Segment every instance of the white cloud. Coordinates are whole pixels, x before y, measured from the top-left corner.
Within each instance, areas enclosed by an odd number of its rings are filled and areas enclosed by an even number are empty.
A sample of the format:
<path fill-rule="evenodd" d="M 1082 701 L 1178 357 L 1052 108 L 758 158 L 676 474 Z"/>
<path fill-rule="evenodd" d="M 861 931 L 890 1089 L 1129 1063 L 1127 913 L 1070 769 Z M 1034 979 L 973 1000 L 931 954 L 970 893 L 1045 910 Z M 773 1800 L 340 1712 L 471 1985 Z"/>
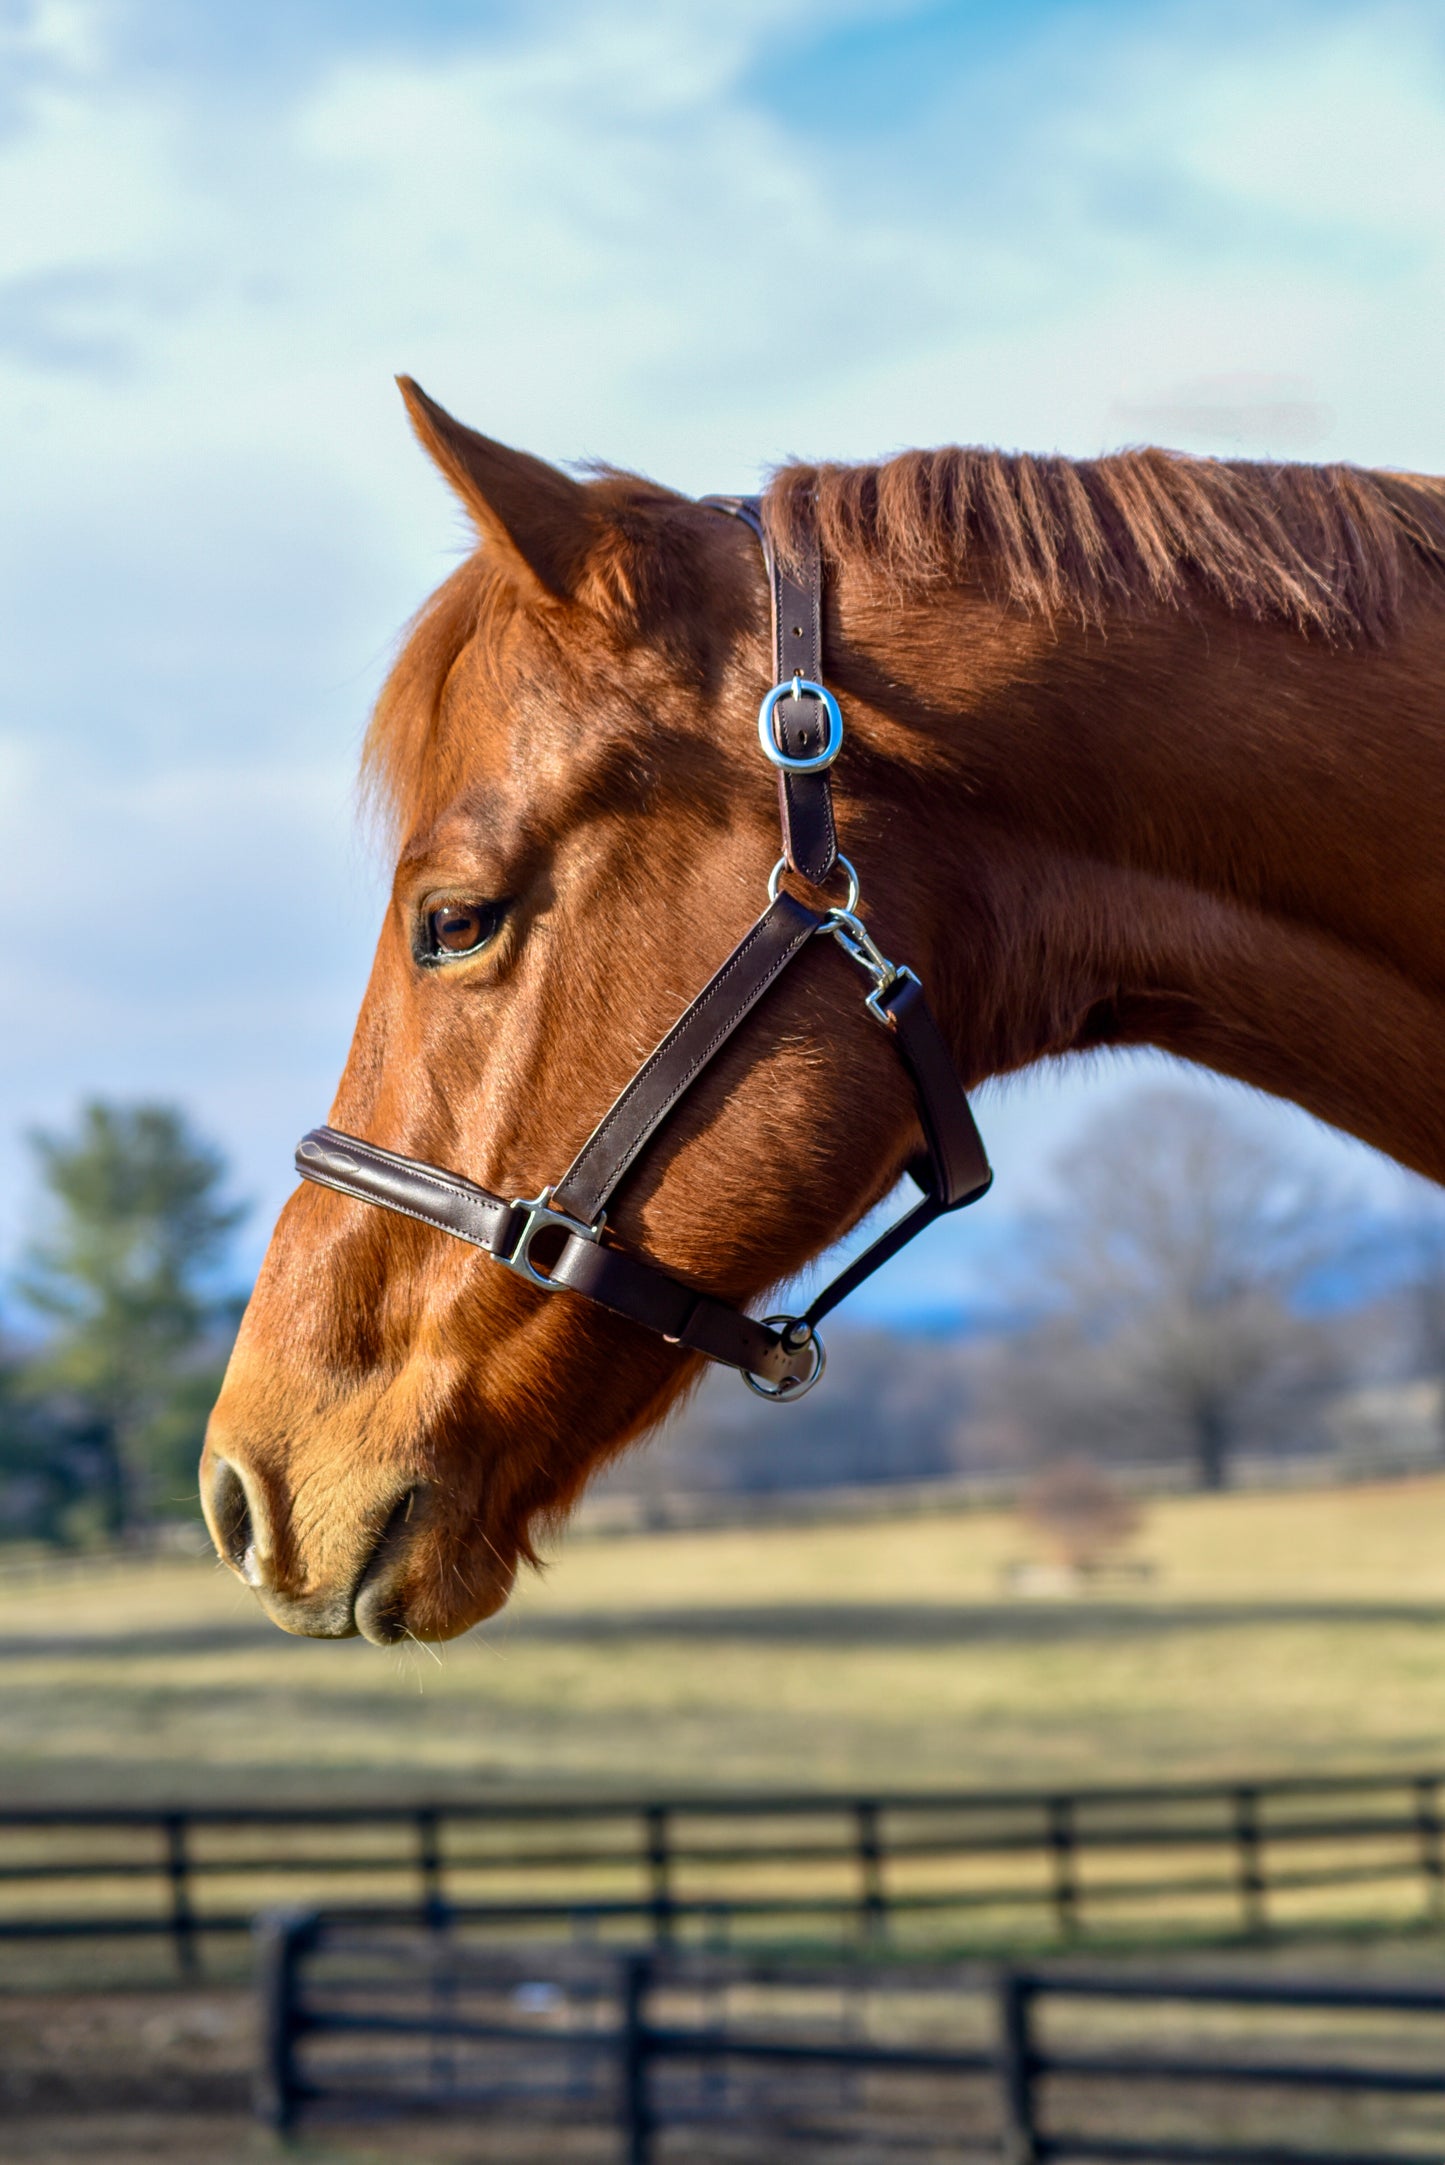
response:
<path fill-rule="evenodd" d="M 459 526 L 405 435 L 389 376 L 403 366 L 478 424 L 552 456 L 604 455 L 692 488 L 739 485 L 791 450 L 850 456 L 957 437 L 1094 450 L 1149 413 L 1176 414 L 1199 449 L 1289 449 L 1301 409 L 1325 415 L 1314 452 L 1445 467 L 1436 359 L 1445 331 L 1445 86 L 1431 9 L 1353 4 L 1018 13 L 1010 41 L 917 86 L 908 110 L 835 131 L 825 101 L 771 95 L 770 56 L 839 34 L 838 8 L 763 0 L 708 13 L 633 0 L 549 10 L 443 50 L 411 34 L 399 3 L 387 48 L 343 40 L 307 72 L 234 93 L 221 73 L 127 59 L 119 12 L 49 0 L 7 33 L 7 124 L 0 136 L 0 395 L 6 411 L 0 503 L 0 715 L 10 855 L 0 880 L 0 1027 L 26 1054 L 0 1092 L 0 1135 L 93 1087 L 181 1090 L 227 1126 L 252 1184 L 274 1201 L 288 1178 L 279 1139 L 318 1113 L 342 1056 L 374 895 L 346 829 L 354 744 L 394 629 L 447 566 Z M 57 884 L 103 890 L 107 932 L 95 949 L 55 937 Z M 297 949 L 292 917 L 343 891 L 350 922 L 323 954 Z M 1004 1123 L 1016 1165 L 1056 1123 L 1014 1096 Z M 1222 401 L 1199 387 L 1259 378 L 1294 386 L 1289 398 Z M 910 10 L 858 3 L 847 17 L 880 38 Z M 208 909 L 226 930 L 196 958 Z"/>

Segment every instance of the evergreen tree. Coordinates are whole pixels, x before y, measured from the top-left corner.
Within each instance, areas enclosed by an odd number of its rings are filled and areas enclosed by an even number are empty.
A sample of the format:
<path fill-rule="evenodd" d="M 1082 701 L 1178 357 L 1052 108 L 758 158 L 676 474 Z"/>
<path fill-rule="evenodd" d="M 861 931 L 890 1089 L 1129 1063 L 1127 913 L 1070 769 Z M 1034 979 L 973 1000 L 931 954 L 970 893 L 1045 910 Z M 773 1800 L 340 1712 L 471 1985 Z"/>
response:
<path fill-rule="evenodd" d="M 100 1473 L 96 1486 L 106 1531 L 124 1537 L 195 1493 L 195 1463 L 238 1307 L 216 1288 L 217 1272 L 244 1207 L 223 1199 L 226 1165 L 219 1152 L 195 1133 L 180 1110 L 163 1104 L 118 1105 L 97 1100 L 83 1106 L 73 1134 L 37 1132 L 31 1138 L 44 1194 L 44 1225 L 27 1251 L 19 1281 L 20 1296 L 51 1326 L 48 1341 L 27 1372 L 31 1390 L 61 1402 L 87 1437 Z"/>

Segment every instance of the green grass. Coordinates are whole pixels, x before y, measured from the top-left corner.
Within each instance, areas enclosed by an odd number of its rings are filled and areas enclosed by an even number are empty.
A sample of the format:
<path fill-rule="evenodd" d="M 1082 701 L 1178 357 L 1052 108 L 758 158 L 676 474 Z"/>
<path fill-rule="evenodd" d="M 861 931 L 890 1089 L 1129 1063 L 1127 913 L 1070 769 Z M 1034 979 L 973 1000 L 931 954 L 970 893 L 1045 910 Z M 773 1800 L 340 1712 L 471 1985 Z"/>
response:
<path fill-rule="evenodd" d="M 51 1583 L 0 1583 L 0 1784 L 8 1801 L 228 1800 L 467 1795 L 482 1785 L 628 1791 L 741 1785 L 1063 1784 L 1445 1762 L 1445 1477 L 1362 1489 L 1157 1501 L 1138 1544 L 1156 1574 L 1142 1590 L 1053 1601 L 1008 1599 L 999 1592 L 1001 1568 L 1027 1546 L 1009 1514 L 977 1511 L 842 1525 L 575 1539 L 502 1618 L 462 1642 L 433 1651 L 289 1640 L 266 1624 L 243 1589 L 215 1566 L 177 1561 L 106 1567 Z"/>

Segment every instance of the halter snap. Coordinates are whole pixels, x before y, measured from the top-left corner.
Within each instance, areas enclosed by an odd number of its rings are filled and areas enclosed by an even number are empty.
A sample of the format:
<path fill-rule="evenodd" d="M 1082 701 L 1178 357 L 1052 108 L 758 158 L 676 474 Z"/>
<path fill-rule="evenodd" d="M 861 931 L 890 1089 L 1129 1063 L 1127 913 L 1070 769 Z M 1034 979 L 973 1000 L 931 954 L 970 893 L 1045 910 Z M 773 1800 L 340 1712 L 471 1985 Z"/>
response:
<path fill-rule="evenodd" d="M 864 924 L 857 918 L 851 906 L 830 910 L 820 927 L 820 932 L 831 934 L 843 950 L 872 980 L 872 989 L 864 1003 L 872 1018 L 889 1030 L 897 1030 L 897 1020 L 888 1003 L 896 987 L 903 982 L 919 983 L 916 974 L 906 966 L 896 964 L 884 956 Z"/>

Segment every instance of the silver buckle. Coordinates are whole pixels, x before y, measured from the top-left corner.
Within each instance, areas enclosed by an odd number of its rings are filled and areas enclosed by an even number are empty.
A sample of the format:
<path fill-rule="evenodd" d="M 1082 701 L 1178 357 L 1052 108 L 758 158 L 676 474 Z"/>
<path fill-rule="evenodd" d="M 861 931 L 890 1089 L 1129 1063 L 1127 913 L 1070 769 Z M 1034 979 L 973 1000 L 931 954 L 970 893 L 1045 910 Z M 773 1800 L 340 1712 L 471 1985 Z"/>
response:
<path fill-rule="evenodd" d="M 497 1259 L 536 1286 L 550 1291 L 563 1289 L 557 1280 L 540 1272 L 530 1262 L 530 1252 L 533 1242 L 542 1232 L 559 1228 L 569 1234 L 594 1243 L 598 1241 L 605 1224 L 605 1214 L 590 1226 L 554 1208 L 551 1203 L 553 1189 L 549 1185 L 535 1199 L 513 1199 L 512 1208 L 528 1212 L 526 1221 L 510 1253 Z"/>
<path fill-rule="evenodd" d="M 791 680 L 775 684 L 764 697 L 759 712 L 758 730 L 761 747 L 766 757 L 777 767 L 792 774 L 811 774 L 828 768 L 837 758 L 843 743 L 844 727 L 838 702 L 823 685 L 795 674 Z M 806 695 L 818 700 L 823 709 L 827 725 L 822 748 L 814 755 L 790 755 L 778 744 L 773 725 L 774 708 L 785 698 L 799 699 Z"/>
<path fill-rule="evenodd" d="M 741 1371 L 744 1381 L 750 1389 L 771 1402 L 790 1402 L 806 1394 L 823 1376 L 826 1366 L 826 1351 L 823 1340 L 816 1330 L 809 1329 L 807 1335 L 794 1350 L 801 1352 L 806 1345 L 813 1351 L 815 1358 L 811 1370 L 803 1377 L 786 1377 L 775 1385 L 749 1371 Z M 792 1330 L 799 1326 L 802 1319 L 780 1315 L 764 1318 L 764 1327 L 777 1330 L 786 1343 Z"/>

